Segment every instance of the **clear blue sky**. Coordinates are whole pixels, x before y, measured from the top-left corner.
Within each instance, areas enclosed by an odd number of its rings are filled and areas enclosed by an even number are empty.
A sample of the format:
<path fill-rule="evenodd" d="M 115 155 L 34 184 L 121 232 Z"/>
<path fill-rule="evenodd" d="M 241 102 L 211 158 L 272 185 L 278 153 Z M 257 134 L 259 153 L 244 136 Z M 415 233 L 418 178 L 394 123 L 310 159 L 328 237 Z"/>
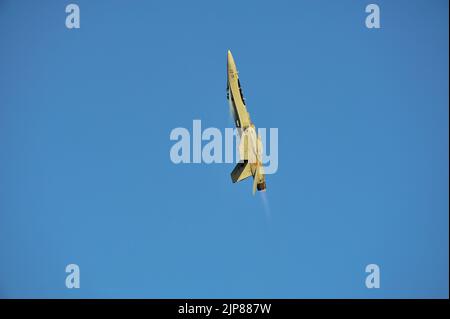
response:
<path fill-rule="evenodd" d="M 75 1 L 81 8 L 81 30 L 67 30 L 65 24 L 67 1 L 0 1 L 0 297 L 135 297 L 139 298 L 194 297 L 375 298 L 448 297 L 449 199 L 448 1 L 377 1 L 381 9 L 381 30 L 370 30 L 365 27 L 365 7 L 370 1 L 116 1 Z M 266 217 L 260 195 L 252 197 L 250 180 L 234 186 L 229 179 L 233 164 L 174 165 L 170 160 L 170 131 L 177 126 L 191 127 L 193 119 L 201 119 L 203 126 L 231 127 L 226 98 L 226 50 L 231 49 L 238 66 L 250 114 L 257 127 L 279 127 L 279 171 L 267 178 L 270 221 Z M 65 289 L 65 265 L 76 262 L 81 267 L 81 289 Z M 376 262 L 381 267 L 381 289 L 365 289 L 365 265 Z"/>

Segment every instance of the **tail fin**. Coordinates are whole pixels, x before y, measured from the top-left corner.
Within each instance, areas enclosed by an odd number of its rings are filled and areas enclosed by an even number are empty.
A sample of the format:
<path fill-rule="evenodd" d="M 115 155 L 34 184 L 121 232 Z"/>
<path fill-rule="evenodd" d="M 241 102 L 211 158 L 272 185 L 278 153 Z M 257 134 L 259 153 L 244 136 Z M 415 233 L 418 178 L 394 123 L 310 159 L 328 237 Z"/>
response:
<path fill-rule="evenodd" d="M 253 195 L 255 195 L 257 188 L 257 186 L 259 178 L 258 169 L 257 169 L 255 174 L 253 183 L 253 187 L 252 191 Z"/>
<path fill-rule="evenodd" d="M 247 160 L 243 162 L 239 162 L 233 170 L 231 174 L 231 176 L 233 183 L 235 183 L 245 179 L 251 176 L 252 176 L 250 165 Z"/>

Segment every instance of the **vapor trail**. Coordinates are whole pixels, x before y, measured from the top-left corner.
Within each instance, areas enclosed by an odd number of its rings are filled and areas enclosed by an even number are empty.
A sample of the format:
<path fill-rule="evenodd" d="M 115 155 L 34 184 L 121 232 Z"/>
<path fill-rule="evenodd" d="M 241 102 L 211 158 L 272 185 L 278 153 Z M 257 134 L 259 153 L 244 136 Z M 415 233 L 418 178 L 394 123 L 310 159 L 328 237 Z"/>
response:
<path fill-rule="evenodd" d="M 265 191 L 261 192 L 259 192 L 261 195 L 262 202 L 266 216 L 268 222 L 270 222 L 271 218 L 271 211 L 268 198 L 267 196 L 267 192 Z"/>

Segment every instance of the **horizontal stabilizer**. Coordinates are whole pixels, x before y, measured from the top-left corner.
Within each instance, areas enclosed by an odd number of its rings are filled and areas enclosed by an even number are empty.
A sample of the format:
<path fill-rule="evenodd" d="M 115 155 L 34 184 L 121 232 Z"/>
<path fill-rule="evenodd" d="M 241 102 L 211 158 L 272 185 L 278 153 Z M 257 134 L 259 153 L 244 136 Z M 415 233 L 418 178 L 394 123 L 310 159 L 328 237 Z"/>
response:
<path fill-rule="evenodd" d="M 236 166 L 233 170 L 231 174 L 231 176 L 233 183 L 235 183 L 245 179 L 251 176 L 252 176 L 250 165 L 247 161 L 245 161 L 237 164 Z"/>

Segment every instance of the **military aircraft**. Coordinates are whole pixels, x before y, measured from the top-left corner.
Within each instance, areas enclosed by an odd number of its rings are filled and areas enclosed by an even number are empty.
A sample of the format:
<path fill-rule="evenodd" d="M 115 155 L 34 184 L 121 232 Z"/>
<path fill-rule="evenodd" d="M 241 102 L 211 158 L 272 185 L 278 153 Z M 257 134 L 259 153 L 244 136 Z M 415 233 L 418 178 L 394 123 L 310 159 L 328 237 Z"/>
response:
<path fill-rule="evenodd" d="M 251 176 L 253 177 L 253 194 L 257 191 L 265 191 L 266 187 L 264 169 L 262 163 L 262 150 L 263 148 L 260 135 L 256 133 L 256 129 L 250 118 L 242 91 L 235 62 L 230 51 L 228 49 L 227 66 L 227 97 L 232 115 L 240 138 L 239 151 L 240 157 L 240 161 L 232 171 L 231 176 L 233 183 L 241 181 Z"/>

